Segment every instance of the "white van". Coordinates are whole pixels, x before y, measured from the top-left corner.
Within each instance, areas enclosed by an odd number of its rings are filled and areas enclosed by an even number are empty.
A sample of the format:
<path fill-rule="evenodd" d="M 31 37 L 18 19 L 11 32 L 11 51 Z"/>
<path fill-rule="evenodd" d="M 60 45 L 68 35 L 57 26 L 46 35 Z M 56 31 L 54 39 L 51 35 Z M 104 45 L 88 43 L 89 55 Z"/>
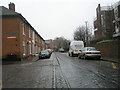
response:
<path fill-rule="evenodd" d="M 68 54 L 70 56 L 78 55 L 80 51 L 84 48 L 84 42 L 82 41 L 72 41 L 70 44 L 70 46 Z"/>

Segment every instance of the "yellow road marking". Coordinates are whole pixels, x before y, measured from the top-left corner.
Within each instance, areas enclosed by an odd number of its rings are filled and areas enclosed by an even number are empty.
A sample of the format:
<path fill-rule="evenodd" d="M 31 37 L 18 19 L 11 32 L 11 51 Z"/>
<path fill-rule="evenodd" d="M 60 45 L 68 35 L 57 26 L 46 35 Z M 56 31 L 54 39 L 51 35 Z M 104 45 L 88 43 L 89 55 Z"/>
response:
<path fill-rule="evenodd" d="M 0 79 L 0 90 L 2 89 L 2 81 Z"/>
<path fill-rule="evenodd" d="M 113 63 L 112 64 L 113 69 L 117 69 L 116 65 Z"/>

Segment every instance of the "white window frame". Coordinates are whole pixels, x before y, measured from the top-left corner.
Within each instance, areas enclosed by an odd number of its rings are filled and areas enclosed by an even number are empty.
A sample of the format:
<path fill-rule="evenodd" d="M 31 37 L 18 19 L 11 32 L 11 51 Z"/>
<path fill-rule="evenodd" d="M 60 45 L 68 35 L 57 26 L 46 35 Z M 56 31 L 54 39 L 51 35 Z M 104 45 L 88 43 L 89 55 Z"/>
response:
<path fill-rule="evenodd" d="M 24 36 L 25 34 L 24 23 L 22 23 L 22 32 Z"/>
<path fill-rule="evenodd" d="M 34 42 L 35 40 L 35 32 L 33 30 L 33 37 L 32 38 Z"/>
<path fill-rule="evenodd" d="M 26 47 L 25 49 L 26 44 L 25 46 L 25 41 L 22 42 L 23 46 L 22 44 L 23 48 L 23 56 L 27 55 L 26 54 Z"/>
<path fill-rule="evenodd" d="M 31 37 L 31 30 L 30 26 L 28 26 L 29 36 L 30 39 Z"/>
<path fill-rule="evenodd" d="M 32 54 L 32 51 L 31 53 L 32 50 L 31 49 L 32 47 L 30 42 L 29 47 L 30 53 L 28 54 Z"/>
<path fill-rule="evenodd" d="M 36 46 L 36 55 L 37 53 L 37 44 Z"/>

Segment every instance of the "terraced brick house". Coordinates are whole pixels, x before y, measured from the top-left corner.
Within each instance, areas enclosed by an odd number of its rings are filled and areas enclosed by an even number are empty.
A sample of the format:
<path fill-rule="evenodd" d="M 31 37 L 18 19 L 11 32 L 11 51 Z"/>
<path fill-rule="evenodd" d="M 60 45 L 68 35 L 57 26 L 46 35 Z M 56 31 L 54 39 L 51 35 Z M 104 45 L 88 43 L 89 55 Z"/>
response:
<path fill-rule="evenodd" d="M 113 5 L 114 9 L 114 13 L 115 19 L 114 18 L 113 22 L 115 26 L 115 28 L 113 36 L 115 38 L 120 38 L 120 1 L 118 2 Z"/>
<path fill-rule="evenodd" d="M 38 54 L 42 49 L 45 49 L 45 41 L 32 26 L 21 14 L 15 11 L 15 5 L 14 3 L 10 3 L 9 5 L 9 9 L 3 6 L 0 6 L 0 8 L 2 11 L 0 15 L 0 20 L 2 20 L 2 32 L 0 32 L 2 36 L 2 57 L 3 59 L 6 58 L 11 55 L 15 55 L 17 59 L 23 60 L 24 58 L 28 58 L 30 56 L 34 56 Z"/>

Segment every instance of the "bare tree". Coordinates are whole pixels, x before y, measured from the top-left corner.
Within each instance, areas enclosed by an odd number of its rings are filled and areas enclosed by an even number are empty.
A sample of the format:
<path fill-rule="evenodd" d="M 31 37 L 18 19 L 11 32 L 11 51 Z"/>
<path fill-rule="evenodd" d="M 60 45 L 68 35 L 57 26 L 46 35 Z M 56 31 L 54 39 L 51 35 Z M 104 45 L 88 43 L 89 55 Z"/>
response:
<path fill-rule="evenodd" d="M 85 41 L 85 26 L 80 26 L 75 30 L 74 35 L 74 40 L 78 40 Z"/>
<path fill-rule="evenodd" d="M 87 25 L 85 26 L 80 26 L 75 30 L 74 35 L 74 40 L 79 40 L 84 41 L 87 45 L 91 39 L 92 35 L 92 31 L 90 27 Z"/>

